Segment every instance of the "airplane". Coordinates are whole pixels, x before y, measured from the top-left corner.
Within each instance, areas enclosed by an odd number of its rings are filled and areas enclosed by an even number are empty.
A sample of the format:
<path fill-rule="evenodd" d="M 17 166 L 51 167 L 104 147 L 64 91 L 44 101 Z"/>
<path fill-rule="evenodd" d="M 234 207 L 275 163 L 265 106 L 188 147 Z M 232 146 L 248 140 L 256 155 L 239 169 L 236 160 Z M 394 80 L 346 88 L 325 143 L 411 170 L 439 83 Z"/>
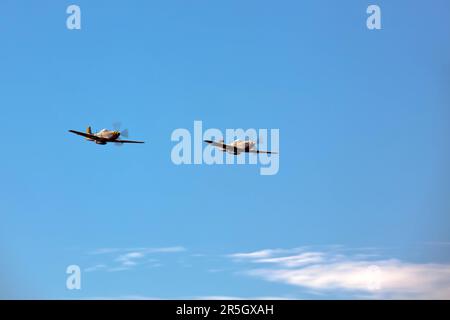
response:
<path fill-rule="evenodd" d="M 112 130 L 103 129 L 97 133 L 93 133 L 90 126 L 88 127 L 85 133 L 78 131 L 73 130 L 69 130 L 69 132 L 85 137 L 89 141 L 94 141 L 96 144 L 105 145 L 108 143 L 115 143 L 119 145 L 126 143 L 145 143 L 142 141 L 124 140 L 118 139 L 121 135 L 127 138 L 128 134 L 128 129 L 121 132 L 117 130 L 112 131 Z"/>
<path fill-rule="evenodd" d="M 240 140 L 238 139 L 229 144 L 225 144 L 223 140 L 216 141 L 208 140 L 203 141 L 214 146 L 220 149 L 221 151 L 230 153 L 231 154 L 238 155 L 243 152 L 248 153 L 257 153 L 274 154 L 278 154 L 278 152 L 266 151 L 257 150 L 256 148 L 257 142 L 250 140 Z"/>

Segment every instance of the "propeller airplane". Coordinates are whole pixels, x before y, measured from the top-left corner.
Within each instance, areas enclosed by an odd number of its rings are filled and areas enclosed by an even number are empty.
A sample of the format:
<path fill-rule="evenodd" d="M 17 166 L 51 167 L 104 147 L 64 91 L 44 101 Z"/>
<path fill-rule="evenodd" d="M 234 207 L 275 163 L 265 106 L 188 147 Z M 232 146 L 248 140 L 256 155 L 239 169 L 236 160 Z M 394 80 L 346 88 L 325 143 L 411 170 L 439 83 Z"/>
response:
<path fill-rule="evenodd" d="M 143 141 L 125 140 L 119 139 L 120 135 L 126 138 L 128 137 L 128 131 L 127 129 L 120 131 L 120 124 L 114 124 L 115 129 L 113 130 L 103 129 L 99 132 L 93 133 L 91 127 L 87 127 L 86 133 L 78 131 L 73 130 L 69 130 L 69 132 L 82 136 L 86 138 L 86 140 L 95 142 L 96 144 L 105 145 L 108 143 L 114 143 L 117 145 L 121 145 L 125 143 L 144 143 Z"/>
<path fill-rule="evenodd" d="M 267 151 L 263 151 L 256 149 L 258 142 L 250 140 L 240 140 L 238 139 L 229 144 L 225 144 L 223 140 L 216 141 L 208 140 L 203 141 L 214 146 L 220 149 L 221 151 L 230 153 L 231 154 L 238 155 L 243 152 L 248 153 L 254 153 L 277 154 L 277 152 Z"/>

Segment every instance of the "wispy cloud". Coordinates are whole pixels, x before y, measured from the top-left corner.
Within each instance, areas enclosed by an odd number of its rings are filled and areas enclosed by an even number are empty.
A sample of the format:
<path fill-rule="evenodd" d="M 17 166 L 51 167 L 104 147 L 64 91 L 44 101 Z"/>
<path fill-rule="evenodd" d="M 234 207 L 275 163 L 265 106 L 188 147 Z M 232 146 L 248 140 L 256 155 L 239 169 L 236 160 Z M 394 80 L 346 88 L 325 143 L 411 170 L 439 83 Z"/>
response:
<path fill-rule="evenodd" d="M 94 265 L 90 267 L 84 269 L 85 272 L 91 272 L 95 271 L 102 270 L 106 269 L 108 267 L 104 264 L 97 264 L 95 265 Z"/>
<path fill-rule="evenodd" d="M 275 249 L 265 249 L 257 251 L 249 252 L 242 252 L 230 254 L 227 256 L 235 260 L 247 260 L 251 261 L 251 260 L 267 258 L 273 257 L 277 255 L 281 255 L 285 254 L 296 253 L 301 252 L 306 250 L 306 247 L 296 247 L 298 248 L 282 249 L 281 248 Z"/>
<path fill-rule="evenodd" d="M 422 263 L 415 263 L 407 262 L 396 259 L 381 259 L 376 255 L 365 255 L 361 254 L 347 255 L 332 250 L 328 252 L 307 251 L 288 255 L 283 255 L 276 251 L 266 249 L 260 251 L 245 253 L 239 253 L 237 257 L 245 257 L 245 261 L 253 264 L 249 266 L 247 264 L 244 274 L 274 282 L 283 283 L 311 290 L 320 294 L 327 293 L 340 293 L 356 297 L 390 299 L 394 298 L 405 299 L 415 298 L 422 299 L 450 299 L 450 264 Z M 267 265 L 262 268 L 254 268 L 255 263 Z M 236 259 L 236 253 L 229 256 Z M 303 249 L 295 249 L 299 252 Z M 261 252 L 267 253 L 261 256 Z"/>
<path fill-rule="evenodd" d="M 238 253 L 230 254 L 229 257 L 236 259 L 251 259 L 266 258 L 271 256 L 274 252 L 274 250 L 268 249 L 264 250 L 262 250 L 253 252 L 243 253 Z"/>
<path fill-rule="evenodd" d="M 305 297 L 302 293 L 309 297 L 332 298 L 367 298 L 390 299 L 450 299 L 450 263 L 411 262 L 396 257 L 393 250 L 386 251 L 375 248 L 352 248 L 339 245 L 330 246 L 266 249 L 247 252 L 243 251 L 226 255 L 219 254 L 213 255 L 197 254 L 191 252 L 185 253 L 186 249 L 181 246 L 166 247 L 104 248 L 89 252 L 90 256 L 95 256 L 95 263 L 84 271 L 122 272 L 139 268 L 155 268 L 167 263 L 172 263 L 185 268 L 193 266 L 200 267 L 212 277 L 226 277 L 232 274 L 243 275 L 265 281 L 286 285 L 287 294 L 264 294 L 250 299 L 276 298 L 285 299 Z M 240 295 L 209 295 L 189 299 L 205 298 L 210 299 L 240 299 Z M 386 252 L 393 254 L 389 256 Z"/>
<path fill-rule="evenodd" d="M 137 251 L 133 251 L 135 252 L 131 252 L 119 255 L 115 260 L 116 261 L 120 263 L 121 265 L 126 267 L 135 266 L 138 262 L 138 260 L 140 260 L 145 257 L 145 254 L 143 252 Z"/>
<path fill-rule="evenodd" d="M 305 265 L 313 263 L 319 263 L 323 261 L 324 257 L 323 253 L 317 252 L 307 252 L 296 255 L 278 257 L 258 259 L 253 262 L 262 263 L 272 263 L 281 265 L 287 267 L 296 267 Z"/>
<path fill-rule="evenodd" d="M 150 255 L 161 254 L 166 254 L 177 253 L 187 251 L 183 246 L 173 246 L 171 247 L 159 247 L 123 248 L 102 248 L 91 251 L 88 255 L 94 255 L 104 257 L 101 259 L 109 259 L 108 266 L 104 263 L 96 264 L 91 267 L 86 268 L 85 271 L 91 272 L 96 271 L 103 271 L 114 272 L 130 270 L 139 265 L 147 265 L 151 267 L 159 267 L 163 265 L 155 258 L 149 258 Z"/>

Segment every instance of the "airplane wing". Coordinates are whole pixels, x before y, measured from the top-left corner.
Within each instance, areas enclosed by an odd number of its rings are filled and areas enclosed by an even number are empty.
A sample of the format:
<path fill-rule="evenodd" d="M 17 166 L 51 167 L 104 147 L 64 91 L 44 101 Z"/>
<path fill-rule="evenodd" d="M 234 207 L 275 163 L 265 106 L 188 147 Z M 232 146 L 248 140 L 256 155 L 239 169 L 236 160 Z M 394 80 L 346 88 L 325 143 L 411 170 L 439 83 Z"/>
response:
<path fill-rule="evenodd" d="M 225 149 L 225 148 L 229 146 L 228 145 L 222 142 L 217 142 L 210 140 L 205 140 L 203 141 L 214 146 Z"/>
<path fill-rule="evenodd" d="M 90 134 L 88 134 L 86 133 L 73 130 L 69 130 L 69 132 L 85 137 L 91 139 L 96 140 L 100 140 L 97 136 Z"/>
<path fill-rule="evenodd" d="M 267 151 L 255 150 L 250 150 L 246 152 L 253 153 L 258 153 L 273 154 L 278 154 L 278 152 Z"/>
<path fill-rule="evenodd" d="M 144 143 L 143 141 L 139 141 L 125 140 L 120 140 L 116 139 L 116 140 L 110 142 L 119 143 Z"/>

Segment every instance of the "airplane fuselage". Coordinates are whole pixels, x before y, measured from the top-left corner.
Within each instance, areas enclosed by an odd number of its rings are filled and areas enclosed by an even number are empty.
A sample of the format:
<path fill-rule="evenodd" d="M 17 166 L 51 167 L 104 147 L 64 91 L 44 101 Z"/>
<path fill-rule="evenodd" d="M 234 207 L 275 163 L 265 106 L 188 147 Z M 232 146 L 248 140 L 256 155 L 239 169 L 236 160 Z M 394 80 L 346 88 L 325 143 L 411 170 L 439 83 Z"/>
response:
<path fill-rule="evenodd" d="M 106 130 L 108 129 L 102 129 L 102 130 L 92 135 L 94 135 L 102 140 L 95 140 L 90 138 L 86 138 L 86 140 L 91 141 L 95 141 L 96 144 L 99 144 L 104 145 L 108 143 L 106 142 L 114 142 L 120 136 L 120 132 L 116 131 Z"/>
<path fill-rule="evenodd" d="M 253 141 L 249 141 L 247 140 L 245 141 L 240 140 L 236 140 L 229 145 L 224 145 L 222 149 L 223 149 L 224 152 L 227 152 L 231 154 L 238 155 L 243 152 L 249 152 L 249 151 L 254 149 L 256 145 L 257 144 Z"/>

